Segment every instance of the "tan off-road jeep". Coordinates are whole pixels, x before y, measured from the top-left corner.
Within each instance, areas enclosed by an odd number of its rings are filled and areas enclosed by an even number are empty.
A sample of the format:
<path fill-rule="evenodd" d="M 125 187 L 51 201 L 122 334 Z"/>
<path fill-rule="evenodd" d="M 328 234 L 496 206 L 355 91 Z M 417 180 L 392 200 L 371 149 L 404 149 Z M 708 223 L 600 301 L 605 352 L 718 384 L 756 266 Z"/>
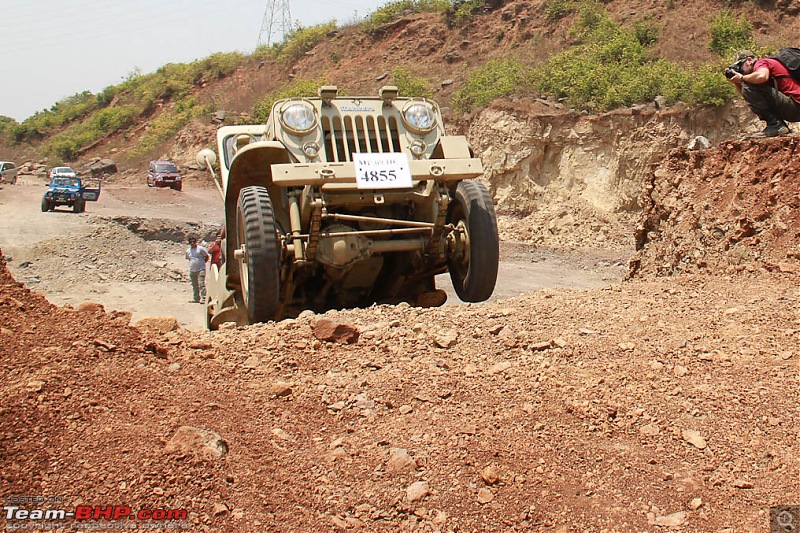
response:
<path fill-rule="evenodd" d="M 480 302 L 490 298 L 496 282 L 499 253 L 497 226 L 491 195 L 481 183 L 470 179 L 483 175 L 483 167 L 463 136 L 446 136 L 439 107 L 429 99 L 398 97 L 397 87 L 382 87 L 377 97 L 340 97 L 336 86 L 324 86 L 315 98 L 292 98 L 275 102 L 266 125 L 222 126 L 218 131 L 219 177 L 213 171 L 217 154 L 207 149 L 200 152 L 197 161 L 211 170 L 225 203 L 225 262 L 219 267 L 212 265 L 206 278 L 208 326 L 214 330 L 221 322 L 253 323 L 292 316 L 305 309 L 320 310 L 406 301 L 414 305 L 441 305 L 447 297 L 435 288 L 435 275 L 449 271 L 456 292 L 463 301 Z"/>

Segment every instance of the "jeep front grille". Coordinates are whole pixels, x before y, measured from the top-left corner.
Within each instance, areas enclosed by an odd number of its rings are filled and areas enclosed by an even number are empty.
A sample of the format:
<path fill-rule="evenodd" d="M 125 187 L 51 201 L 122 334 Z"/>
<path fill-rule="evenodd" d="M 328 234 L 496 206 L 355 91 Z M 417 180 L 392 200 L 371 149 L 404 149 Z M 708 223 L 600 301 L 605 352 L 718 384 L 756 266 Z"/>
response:
<path fill-rule="evenodd" d="M 362 115 L 348 116 L 343 117 L 337 116 L 331 117 L 323 116 L 321 122 L 324 134 L 324 146 L 327 162 L 351 162 L 353 153 L 374 153 L 401 152 L 400 142 L 396 118 L 392 117 L 386 118 L 382 116 Z"/>

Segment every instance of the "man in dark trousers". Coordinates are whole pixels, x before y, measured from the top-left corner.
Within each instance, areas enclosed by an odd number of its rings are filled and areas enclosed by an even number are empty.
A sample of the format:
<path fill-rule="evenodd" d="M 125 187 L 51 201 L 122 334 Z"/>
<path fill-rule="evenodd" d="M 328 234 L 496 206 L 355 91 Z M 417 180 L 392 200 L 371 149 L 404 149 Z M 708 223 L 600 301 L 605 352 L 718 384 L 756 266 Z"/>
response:
<path fill-rule="evenodd" d="M 765 128 L 757 137 L 773 137 L 788 134 L 790 130 L 786 122 L 800 122 L 800 84 L 792 78 L 784 65 L 777 60 L 769 57 L 759 58 L 749 50 L 741 50 L 733 57 L 738 68 L 731 70 L 732 75 L 729 79 L 754 113 L 767 124 Z"/>
<path fill-rule="evenodd" d="M 197 238 L 191 237 L 188 239 L 189 247 L 184 257 L 189 260 L 189 273 L 193 291 L 193 301 L 196 303 L 202 303 L 206 298 L 205 275 L 206 272 L 205 267 L 206 262 L 210 257 L 208 252 L 204 247 L 197 245 Z"/>

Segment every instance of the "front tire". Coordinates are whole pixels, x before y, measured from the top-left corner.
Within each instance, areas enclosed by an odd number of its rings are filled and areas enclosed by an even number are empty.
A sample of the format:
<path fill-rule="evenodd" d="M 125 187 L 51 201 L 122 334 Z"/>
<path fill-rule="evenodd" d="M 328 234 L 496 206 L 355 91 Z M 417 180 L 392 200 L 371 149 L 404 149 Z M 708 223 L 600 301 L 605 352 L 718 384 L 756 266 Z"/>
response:
<path fill-rule="evenodd" d="M 449 236 L 448 263 L 451 280 L 456 293 L 463 302 L 481 302 L 486 300 L 492 295 L 496 282 L 499 263 L 499 241 L 496 217 L 490 193 L 483 184 L 472 180 L 465 180 L 458 184 L 451 207 L 449 221 L 458 229 Z"/>
<path fill-rule="evenodd" d="M 50 203 L 46 198 L 43 198 L 41 204 L 41 210 L 42 212 L 46 212 L 51 210 Z"/>
<path fill-rule="evenodd" d="M 249 186 L 241 189 L 237 206 L 237 242 L 236 247 L 240 254 L 239 265 L 242 295 L 250 323 L 261 322 L 275 319 L 280 306 L 280 246 L 272 203 L 266 188 L 262 186 Z"/>
<path fill-rule="evenodd" d="M 76 213 L 83 213 L 85 210 L 85 201 L 81 200 L 76 200 L 73 205 L 73 212 Z"/>

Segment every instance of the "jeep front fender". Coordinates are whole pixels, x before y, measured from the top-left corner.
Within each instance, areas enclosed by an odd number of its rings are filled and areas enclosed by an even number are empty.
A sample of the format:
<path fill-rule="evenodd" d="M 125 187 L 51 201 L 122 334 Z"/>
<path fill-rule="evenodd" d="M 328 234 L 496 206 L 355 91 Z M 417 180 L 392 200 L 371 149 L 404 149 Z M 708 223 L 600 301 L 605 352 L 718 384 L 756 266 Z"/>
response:
<path fill-rule="evenodd" d="M 235 224 L 236 210 L 240 190 L 244 187 L 258 185 L 266 187 L 274 206 L 284 206 L 284 209 L 276 209 L 276 213 L 288 211 L 288 201 L 286 197 L 285 190 L 273 183 L 271 165 L 278 163 L 291 163 L 291 155 L 281 142 L 273 141 L 259 141 L 248 144 L 237 150 L 232 160 L 227 173 L 227 178 L 223 184 L 225 191 L 225 202 L 226 222 L 227 228 L 233 228 Z M 288 220 L 277 220 L 283 227 L 288 227 Z M 229 246 L 233 246 L 235 239 L 229 239 Z M 227 250 L 230 258 L 234 250 Z"/>

